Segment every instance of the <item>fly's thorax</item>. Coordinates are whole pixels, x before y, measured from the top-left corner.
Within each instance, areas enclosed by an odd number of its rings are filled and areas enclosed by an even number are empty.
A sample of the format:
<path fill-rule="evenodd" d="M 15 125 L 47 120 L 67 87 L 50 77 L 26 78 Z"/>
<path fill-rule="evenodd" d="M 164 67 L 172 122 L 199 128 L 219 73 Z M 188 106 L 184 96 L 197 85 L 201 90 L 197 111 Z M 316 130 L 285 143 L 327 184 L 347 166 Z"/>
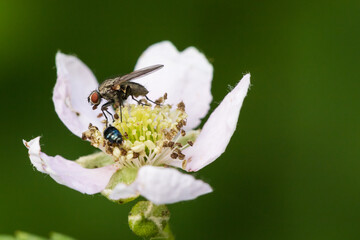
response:
<path fill-rule="evenodd" d="M 103 91 L 99 91 L 101 95 L 101 97 L 107 100 L 108 101 L 115 101 L 119 99 L 118 92 L 111 89 L 104 89 Z"/>
<path fill-rule="evenodd" d="M 109 79 L 105 81 L 98 87 L 99 94 L 100 93 L 103 98 L 109 101 L 117 99 L 118 97 L 117 89 L 114 88 L 114 81 L 113 79 Z"/>
<path fill-rule="evenodd" d="M 180 139 L 187 133 L 182 129 L 186 124 L 186 119 L 187 115 L 185 111 L 185 105 L 181 102 L 175 107 L 168 105 L 162 105 L 153 107 L 140 105 L 126 104 L 122 109 L 122 122 L 120 118 L 120 109 L 116 109 L 115 121 L 110 125 L 120 131 L 123 140 L 121 144 L 111 142 L 104 138 L 104 134 L 105 127 L 101 130 L 91 124 L 88 130 L 83 133 L 83 139 L 89 140 L 93 146 L 99 148 L 104 152 L 112 156 L 120 167 L 139 167 L 143 165 L 165 165 L 174 160 L 181 161 L 185 160 L 185 155 L 180 151 L 191 145 L 187 143 L 181 143 Z"/>

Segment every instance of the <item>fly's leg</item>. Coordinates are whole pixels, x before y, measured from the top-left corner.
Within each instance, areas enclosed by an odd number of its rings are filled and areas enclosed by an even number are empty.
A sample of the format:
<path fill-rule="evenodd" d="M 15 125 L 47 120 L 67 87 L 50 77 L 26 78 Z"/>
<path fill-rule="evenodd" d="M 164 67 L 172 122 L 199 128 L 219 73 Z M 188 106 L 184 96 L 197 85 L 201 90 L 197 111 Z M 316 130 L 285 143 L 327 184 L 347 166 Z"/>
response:
<path fill-rule="evenodd" d="M 156 105 L 160 106 L 160 104 L 155 102 L 151 100 L 145 95 L 145 98 L 152 103 Z"/>
<path fill-rule="evenodd" d="M 122 123 L 122 107 L 123 103 L 121 101 L 120 104 L 120 119 Z"/>
<path fill-rule="evenodd" d="M 110 101 L 102 105 L 101 110 L 104 116 L 105 116 L 106 122 L 106 127 L 108 127 L 108 118 L 105 113 L 106 112 L 110 115 L 114 123 L 114 118 L 112 114 L 108 111 L 107 107 L 112 105 L 114 102 L 115 101 Z"/>
<path fill-rule="evenodd" d="M 124 92 L 124 99 L 126 99 L 130 96 L 132 96 L 130 97 L 140 105 L 144 106 L 148 106 L 148 105 L 143 103 L 139 100 L 135 99 L 131 88 L 130 86 L 127 86 Z"/>
<path fill-rule="evenodd" d="M 149 105 L 141 102 L 141 100 L 139 100 L 135 99 L 133 95 L 131 95 L 132 99 L 138 103 L 140 105 L 145 106 L 149 106 Z"/>
<path fill-rule="evenodd" d="M 132 96 L 130 97 L 140 105 L 145 106 L 146 106 L 148 105 L 143 103 L 139 100 L 135 99 L 133 95 L 132 90 L 128 85 L 125 92 L 124 100 L 125 99 L 126 99 L 130 96 Z"/>
<path fill-rule="evenodd" d="M 122 107 L 124 106 L 123 103 L 126 98 L 126 95 L 128 90 L 120 89 L 121 90 L 117 91 L 118 103 L 119 103 L 120 113 L 120 119 L 122 123 Z"/>

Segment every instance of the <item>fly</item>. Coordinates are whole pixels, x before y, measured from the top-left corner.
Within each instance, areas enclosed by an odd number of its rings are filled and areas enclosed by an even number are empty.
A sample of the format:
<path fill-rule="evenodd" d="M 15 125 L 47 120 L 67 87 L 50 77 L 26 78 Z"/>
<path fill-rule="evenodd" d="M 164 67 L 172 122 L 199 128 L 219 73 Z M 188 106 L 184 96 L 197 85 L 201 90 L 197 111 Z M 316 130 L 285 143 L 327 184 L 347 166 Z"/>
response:
<path fill-rule="evenodd" d="M 140 102 L 142 101 L 135 99 L 140 96 L 144 96 L 147 100 L 155 104 L 157 104 L 149 99 L 147 95 L 149 91 L 142 85 L 131 81 L 131 80 L 145 76 L 149 74 L 162 68 L 164 65 L 159 64 L 137 70 L 123 76 L 117 77 L 112 79 L 108 79 L 101 83 L 97 90 L 92 91 L 88 97 L 88 102 L 93 105 L 94 110 L 100 103 L 102 98 L 108 101 L 101 106 L 101 110 L 105 117 L 106 121 L 106 127 L 108 124 L 108 119 L 105 113 L 106 111 L 111 117 L 114 122 L 114 116 L 109 112 L 107 108 L 113 104 L 117 104 L 120 106 L 121 120 L 122 122 L 122 107 L 124 102 L 129 96 L 139 104 L 143 104 Z"/>

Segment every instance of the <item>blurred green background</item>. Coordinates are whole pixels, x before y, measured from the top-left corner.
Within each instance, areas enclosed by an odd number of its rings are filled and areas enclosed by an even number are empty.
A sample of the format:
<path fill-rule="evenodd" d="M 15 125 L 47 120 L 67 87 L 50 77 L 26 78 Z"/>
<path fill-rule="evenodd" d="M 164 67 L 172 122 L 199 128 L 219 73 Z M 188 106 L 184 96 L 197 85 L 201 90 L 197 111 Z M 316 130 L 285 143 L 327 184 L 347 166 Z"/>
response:
<path fill-rule="evenodd" d="M 56 183 L 51 178 L 33 170 L 21 140 L 42 135 L 43 150 L 50 155 L 60 154 L 71 160 L 94 151 L 90 145 L 71 134 L 57 117 L 51 99 L 56 78 L 55 53 L 59 50 L 79 56 L 93 71 L 99 80 L 132 70 L 138 57 L 150 44 L 169 39 L 181 50 L 192 45 L 203 51 L 212 62 L 215 70 L 212 91 L 214 101 L 211 106 L 212 111 L 228 92 L 228 85 L 235 85 L 244 73 L 252 72 L 252 87 L 242 108 L 237 129 L 226 151 L 219 159 L 195 175 L 213 185 L 214 192 L 196 200 L 170 205 L 172 230 L 179 239 L 360 239 L 360 125 L 359 67 L 360 59 L 360 1 L 179 1 L 170 3 L 166 1 L 8 1 L 0 0 L 0 73 L 2 106 L 1 110 L 0 233 L 12 233 L 18 229 L 46 236 L 49 231 L 58 231 L 80 239 L 136 239 L 127 226 L 127 214 L 133 204 L 117 205 L 100 196 L 86 196 Z"/>

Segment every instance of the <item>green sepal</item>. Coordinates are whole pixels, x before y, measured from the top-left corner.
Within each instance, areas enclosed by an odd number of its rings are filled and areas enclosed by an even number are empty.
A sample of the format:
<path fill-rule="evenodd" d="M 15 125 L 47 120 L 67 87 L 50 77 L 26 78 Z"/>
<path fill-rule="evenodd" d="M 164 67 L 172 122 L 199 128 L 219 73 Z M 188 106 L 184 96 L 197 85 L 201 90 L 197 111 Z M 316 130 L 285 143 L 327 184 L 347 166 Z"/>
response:
<path fill-rule="evenodd" d="M 182 143 L 180 144 L 184 146 L 189 143 L 187 142 L 190 141 L 194 143 L 200 133 L 200 130 L 193 130 L 186 132 L 186 135 L 179 138 L 180 139 L 176 142 Z"/>
<path fill-rule="evenodd" d="M 98 152 L 98 153 L 91 154 L 89 155 L 83 156 L 79 158 L 74 162 L 76 162 L 80 165 L 85 168 L 93 169 L 94 168 L 98 168 L 114 164 L 114 158 L 102 152 Z"/>
<path fill-rule="evenodd" d="M 122 204 L 135 200 L 139 195 L 129 198 L 125 199 L 113 200 L 109 198 L 109 196 L 112 192 L 112 191 L 119 183 L 123 183 L 127 185 L 129 185 L 135 180 L 137 175 L 138 169 L 134 168 L 123 168 L 118 170 L 118 171 L 114 173 L 105 189 L 101 192 L 101 194 L 110 200 L 116 203 Z"/>

